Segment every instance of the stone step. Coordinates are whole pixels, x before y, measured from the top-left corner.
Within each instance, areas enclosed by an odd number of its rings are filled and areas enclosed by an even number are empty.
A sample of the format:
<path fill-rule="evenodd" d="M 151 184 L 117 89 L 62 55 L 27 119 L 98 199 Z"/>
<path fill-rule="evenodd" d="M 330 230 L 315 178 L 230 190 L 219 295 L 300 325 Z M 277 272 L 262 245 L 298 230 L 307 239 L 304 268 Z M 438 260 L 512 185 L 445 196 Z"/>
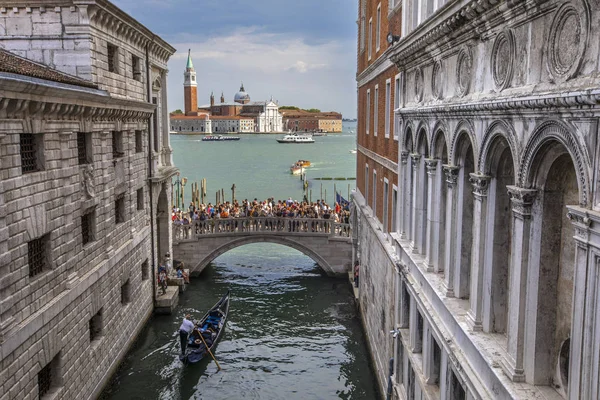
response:
<path fill-rule="evenodd" d="M 162 289 L 158 288 L 156 296 L 155 307 L 155 314 L 172 314 L 173 311 L 178 304 L 179 290 L 179 286 L 168 286 L 165 295 L 162 294 Z"/>

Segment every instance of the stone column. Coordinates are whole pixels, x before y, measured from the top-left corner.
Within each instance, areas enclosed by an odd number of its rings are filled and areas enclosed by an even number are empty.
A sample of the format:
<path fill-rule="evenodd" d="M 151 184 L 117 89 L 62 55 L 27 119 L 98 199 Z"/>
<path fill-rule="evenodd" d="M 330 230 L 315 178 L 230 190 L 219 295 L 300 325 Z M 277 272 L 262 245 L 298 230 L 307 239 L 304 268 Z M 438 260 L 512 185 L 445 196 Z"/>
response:
<path fill-rule="evenodd" d="M 484 175 L 480 175 L 471 173 L 469 180 L 473 187 L 474 200 L 473 229 L 473 236 L 471 260 L 471 282 L 470 309 L 467 315 L 467 320 L 473 332 L 482 330 L 482 325 L 483 279 L 484 273 L 487 219 L 487 197 L 489 185 L 491 177 Z"/>
<path fill-rule="evenodd" d="M 456 227 L 457 185 L 459 167 L 448 165 L 443 166 L 447 187 L 446 213 L 445 250 L 444 265 L 445 275 L 444 279 L 445 293 L 447 297 L 454 297 L 454 275 L 455 273 L 453 264 L 455 251 L 456 237 Z"/>
<path fill-rule="evenodd" d="M 532 205 L 538 190 L 531 190 L 513 186 L 507 186 L 512 205 L 513 217 L 513 224 L 510 273 L 510 282 L 507 335 L 507 357 L 502 360 L 502 367 L 506 374 L 515 382 L 525 382 L 524 365 L 524 344 L 527 274 L 529 250 L 529 244 L 531 233 L 531 215 Z"/>
<path fill-rule="evenodd" d="M 421 180 L 421 170 L 420 166 L 421 154 L 411 154 L 412 163 L 413 181 L 412 180 L 413 215 L 411 231 L 411 237 L 410 250 L 415 254 L 422 252 L 422 238 L 421 227 L 423 216 L 422 201 L 423 203 L 423 192 L 421 189 L 423 183 Z"/>
<path fill-rule="evenodd" d="M 440 400 L 450 400 L 451 398 L 449 393 L 448 374 L 450 366 L 449 365 L 448 354 L 442 346 L 441 351 L 440 376 L 439 377 Z"/>
<path fill-rule="evenodd" d="M 573 310 L 571 332 L 568 398 L 572 399 L 579 398 L 584 399 L 599 398 L 600 388 L 597 378 L 600 372 L 600 289 L 597 284 L 600 277 L 600 215 L 596 212 L 592 212 L 577 206 L 566 206 L 569 210 L 567 215 L 575 227 L 575 234 L 574 238 L 576 242 L 575 259 L 575 268 L 573 298 Z"/>
<path fill-rule="evenodd" d="M 408 239 L 408 234 L 410 227 L 410 215 L 411 211 L 409 206 L 410 202 L 409 200 L 410 194 L 410 184 L 411 164 L 408 163 L 408 159 L 409 153 L 404 150 L 401 154 L 401 173 L 402 184 L 400 194 L 401 192 L 401 207 L 400 214 L 402 218 L 399 228 L 400 228 L 400 235 L 401 239 Z"/>
<path fill-rule="evenodd" d="M 440 219 L 439 217 L 440 209 L 440 203 L 439 198 L 440 190 L 436 176 L 436 171 L 439 159 L 426 159 L 425 162 L 427 170 L 428 188 L 427 215 L 425 258 L 425 265 L 428 272 L 433 271 L 438 260 Z"/>
<path fill-rule="evenodd" d="M 434 339 L 431 333 L 431 329 L 428 321 L 424 318 L 423 327 L 422 357 L 423 363 L 422 362 L 423 373 L 424 377 L 427 384 L 434 384 L 435 382 L 436 376 L 434 376 L 434 368 L 435 368 L 433 356 L 433 343 Z"/>
<path fill-rule="evenodd" d="M 418 321 L 418 310 L 415 299 L 410 302 L 410 313 L 409 334 L 411 351 L 414 353 L 422 353 L 422 337 L 419 336 L 417 319 Z"/>

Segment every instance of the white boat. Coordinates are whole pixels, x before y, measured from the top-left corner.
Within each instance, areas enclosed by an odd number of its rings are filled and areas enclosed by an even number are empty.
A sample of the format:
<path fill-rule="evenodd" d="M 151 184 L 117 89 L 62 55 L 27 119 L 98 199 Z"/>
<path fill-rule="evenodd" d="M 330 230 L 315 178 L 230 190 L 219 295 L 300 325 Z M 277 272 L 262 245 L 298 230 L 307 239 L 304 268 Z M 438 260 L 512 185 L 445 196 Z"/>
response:
<path fill-rule="evenodd" d="M 350 153 L 355 154 L 357 153 L 357 149 L 353 149 L 349 151 Z"/>
<path fill-rule="evenodd" d="M 314 132 L 313 131 L 312 136 L 327 136 L 327 132 Z"/>
<path fill-rule="evenodd" d="M 292 134 L 288 134 L 284 136 L 284 137 L 280 139 L 276 139 L 278 143 L 294 143 L 298 144 L 309 143 L 315 143 L 314 138 L 313 140 L 311 136 L 303 135 L 299 135 L 295 133 Z"/>

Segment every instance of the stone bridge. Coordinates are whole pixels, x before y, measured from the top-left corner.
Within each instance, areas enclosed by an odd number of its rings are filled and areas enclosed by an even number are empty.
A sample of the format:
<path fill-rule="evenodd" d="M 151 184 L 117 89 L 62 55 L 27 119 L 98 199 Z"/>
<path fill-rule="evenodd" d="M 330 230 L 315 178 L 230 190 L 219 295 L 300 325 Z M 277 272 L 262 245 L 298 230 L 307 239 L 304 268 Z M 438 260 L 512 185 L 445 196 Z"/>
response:
<path fill-rule="evenodd" d="M 197 220 L 188 225 L 173 225 L 173 259 L 184 262 L 191 273 L 198 274 L 213 260 L 220 255 L 236 247 L 248 244 L 264 242 L 276 243 L 296 249 L 312 259 L 330 276 L 342 276 L 351 267 L 352 253 L 352 238 L 350 225 L 334 222 L 326 219 L 271 217 L 248 217 L 244 218 L 216 219 L 201 221 Z"/>

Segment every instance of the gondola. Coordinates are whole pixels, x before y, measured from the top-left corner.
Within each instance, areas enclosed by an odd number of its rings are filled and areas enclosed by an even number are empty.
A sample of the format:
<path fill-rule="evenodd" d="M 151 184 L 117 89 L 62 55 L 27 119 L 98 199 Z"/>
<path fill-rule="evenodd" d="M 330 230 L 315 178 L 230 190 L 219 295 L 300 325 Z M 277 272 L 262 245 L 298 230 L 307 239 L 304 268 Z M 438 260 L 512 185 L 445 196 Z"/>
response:
<path fill-rule="evenodd" d="M 195 321 L 196 327 L 193 332 L 189 336 L 185 354 L 180 354 L 179 359 L 184 363 L 196 363 L 205 358 L 212 358 L 206 350 L 205 342 L 213 354 L 217 344 L 224 332 L 229 310 L 230 294 L 229 290 L 199 321 Z M 204 343 L 199 335 L 203 335 Z"/>

